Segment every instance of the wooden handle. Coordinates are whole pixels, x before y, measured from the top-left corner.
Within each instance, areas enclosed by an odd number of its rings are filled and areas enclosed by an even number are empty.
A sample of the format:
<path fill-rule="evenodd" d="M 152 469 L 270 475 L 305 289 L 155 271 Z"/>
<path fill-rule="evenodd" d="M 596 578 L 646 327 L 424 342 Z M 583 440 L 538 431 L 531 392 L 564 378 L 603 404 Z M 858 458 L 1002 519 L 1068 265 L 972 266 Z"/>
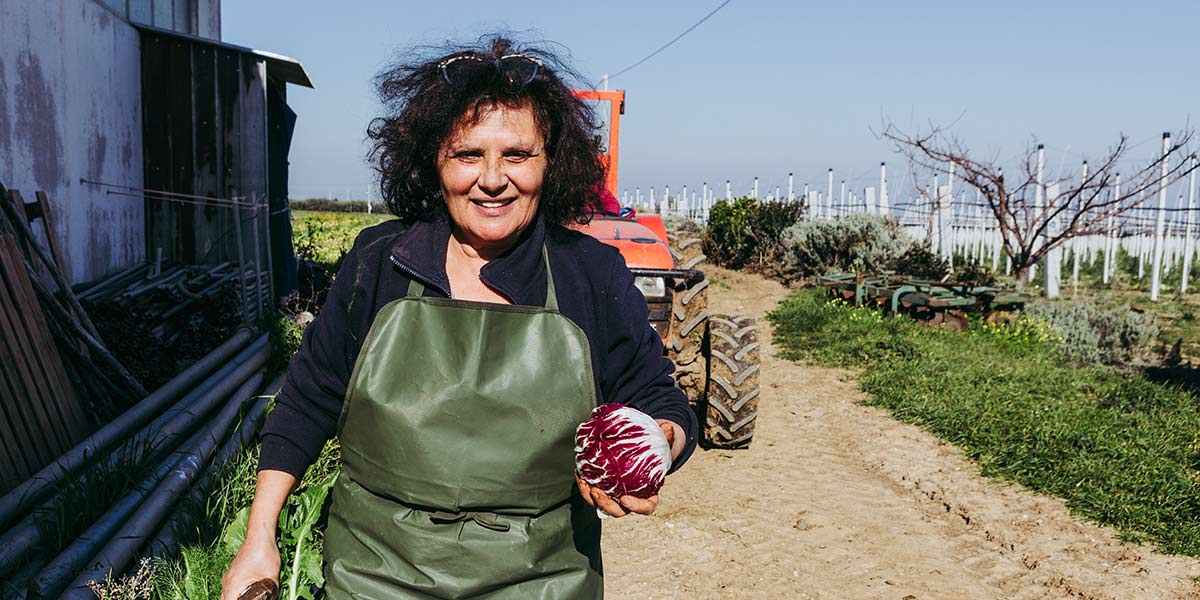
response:
<path fill-rule="evenodd" d="M 277 600 L 279 593 L 279 587 L 277 583 L 270 579 L 261 579 L 251 584 L 238 596 L 238 600 Z"/>

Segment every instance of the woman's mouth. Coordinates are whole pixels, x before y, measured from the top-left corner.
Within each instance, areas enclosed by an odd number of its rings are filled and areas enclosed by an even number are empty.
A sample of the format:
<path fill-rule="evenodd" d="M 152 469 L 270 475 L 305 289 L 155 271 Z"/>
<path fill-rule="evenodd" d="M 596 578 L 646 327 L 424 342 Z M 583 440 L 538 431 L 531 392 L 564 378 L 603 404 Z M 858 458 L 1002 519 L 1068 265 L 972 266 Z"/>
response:
<path fill-rule="evenodd" d="M 514 202 L 516 198 L 504 200 L 471 200 L 471 202 L 483 208 L 490 209 L 495 209 L 504 207 Z"/>

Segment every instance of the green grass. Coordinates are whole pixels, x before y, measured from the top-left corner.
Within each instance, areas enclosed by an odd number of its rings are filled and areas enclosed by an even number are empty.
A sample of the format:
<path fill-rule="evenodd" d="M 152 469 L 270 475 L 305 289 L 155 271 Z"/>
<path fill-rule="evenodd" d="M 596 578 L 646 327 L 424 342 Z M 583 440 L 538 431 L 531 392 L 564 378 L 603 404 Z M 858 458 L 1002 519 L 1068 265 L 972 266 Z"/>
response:
<path fill-rule="evenodd" d="M 246 519 L 253 496 L 257 475 L 258 447 L 254 445 L 219 469 L 205 505 L 191 524 L 179 557 L 153 564 L 154 599 L 173 600 L 217 600 L 220 596 L 220 582 L 244 536 Z M 305 589 L 308 583 L 321 584 L 320 577 L 323 523 L 320 519 L 328 484 L 340 465 L 340 447 L 335 440 L 328 443 L 290 496 L 281 519 L 280 538 L 282 569 L 281 577 L 282 597 L 288 597 L 289 583 L 296 582 Z M 108 583 L 113 587 L 129 586 L 123 580 Z M 298 559 L 295 552 L 298 546 L 303 548 Z M 305 590 L 296 590 L 302 596 Z"/>
<path fill-rule="evenodd" d="M 1015 481 L 1035 490 L 1062 497 L 1078 515 L 1118 528 L 1127 539 L 1153 541 L 1169 552 L 1200 556 L 1200 403 L 1189 393 L 1146 381 L 1137 374 L 1103 367 L 1079 367 L 1065 362 L 1052 329 L 1028 320 L 1000 326 L 976 324 L 962 334 L 923 327 L 903 318 L 884 317 L 875 310 L 825 302 L 820 291 L 808 290 L 795 294 L 769 316 L 785 357 L 836 366 L 862 368 L 860 386 L 868 395 L 866 403 L 889 409 L 896 418 L 921 426 L 961 448 L 989 476 Z"/>
<path fill-rule="evenodd" d="M 394 218 L 389 214 L 344 213 L 334 212 L 292 211 L 293 243 L 297 256 L 302 259 L 311 260 L 336 269 L 344 255 L 349 251 L 358 232 L 367 227 Z"/>

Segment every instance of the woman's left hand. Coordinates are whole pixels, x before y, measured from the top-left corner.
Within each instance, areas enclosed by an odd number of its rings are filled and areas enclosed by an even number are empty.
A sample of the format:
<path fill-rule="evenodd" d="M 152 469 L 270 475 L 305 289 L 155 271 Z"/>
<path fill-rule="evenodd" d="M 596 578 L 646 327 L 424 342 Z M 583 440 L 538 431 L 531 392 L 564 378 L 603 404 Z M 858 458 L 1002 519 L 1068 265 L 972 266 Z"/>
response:
<path fill-rule="evenodd" d="M 585 501 L 591 506 L 599 509 L 613 517 L 622 517 L 631 512 L 649 516 L 657 509 L 658 495 L 647 498 L 639 498 L 634 496 L 626 495 L 614 500 L 604 491 L 583 481 L 576 475 L 576 481 L 580 492 Z M 672 450 L 672 457 L 675 458 L 675 430 L 679 427 L 667 420 L 657 420 Z"/>

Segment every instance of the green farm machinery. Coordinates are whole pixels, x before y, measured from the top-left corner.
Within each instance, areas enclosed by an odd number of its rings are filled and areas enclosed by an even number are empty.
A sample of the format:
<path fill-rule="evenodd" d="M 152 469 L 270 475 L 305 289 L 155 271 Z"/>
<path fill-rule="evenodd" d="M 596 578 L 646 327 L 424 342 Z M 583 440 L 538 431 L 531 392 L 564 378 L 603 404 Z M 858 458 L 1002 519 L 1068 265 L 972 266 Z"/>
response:
<path fill-rule="evenodd" d="M 917 279 L 889 273 L 874 275 L 839 273 L 818 278 L 817 284 L 829 289 L 831 297 L 861 306 L 877 306 L 892 315 L 905 315 L 932 326 L 941 326 L 951 330 L 962 330 L 967 328 L 967 311 L 990 315 L 994 313 L 1020 310 L 1031 298 L 1024 293 L 1001 288 Z"/>

